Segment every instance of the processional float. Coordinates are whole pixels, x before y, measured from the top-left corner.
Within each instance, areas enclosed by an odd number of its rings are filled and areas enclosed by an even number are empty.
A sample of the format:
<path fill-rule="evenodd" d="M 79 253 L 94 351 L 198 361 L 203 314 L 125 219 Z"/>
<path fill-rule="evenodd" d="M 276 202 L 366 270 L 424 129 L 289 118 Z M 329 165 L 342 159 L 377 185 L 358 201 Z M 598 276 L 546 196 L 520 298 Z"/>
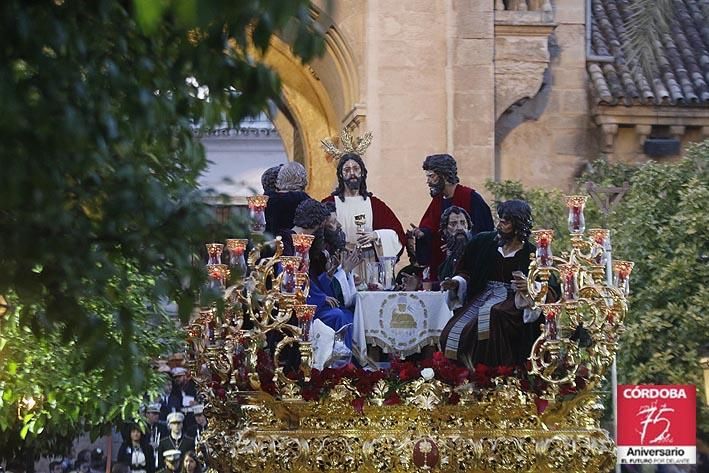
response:
<path fill-rule="evenodd" d="M 308 337 L 315 307 L 306 303 L 309 287 L 305 257 L 313 237 L 295 235 L 296 256 L 283 256 L 283 244 L 276 240 L 274 256 L 262 258 L 262 244 L 253 245 L 245 259 L 246 240 L 228 240 L 229 265 L 221 264 L 222 244 L 208 244 L 210 259 L 207 269 L 213 283 L 222 288 L 225 308 L 221 314 L 213 307 L 201 308 L 188 327 L 188 359 L 194 377 L 207 401 L 205 408 L 210 427 L 202 434 L 201 447 L 207 467 L 219 472 L 330 471 L 395 472 L 434 471 L 499 472 L 505 471 L 556 472 L 610 471 L 615 461 L 615 443 L 598 423 L 602 412 L 600 385 L 615 356 L 627 309 L 628 282 L 633 263 L 610 260 L 609 230 L 585 228 L 583 211 L 586 196 L 567 197 L 571 242 L 568 251 L 552 251 L 554 231 L 542 229 L 532 232 L 538 249 L 530 262 L 528 290 L 541 313 L 542 333 L 535 342 L 526 367 L 477 367 L 470 371 L 439 356 L 419 365 L 394 360 L 390 370 L 370 372 L 350 366 L 320 371 L 311 369 L 312 347 Z M 251 197 L 253 230 L 261 232 L 265 196 Z M 289 372 L 282 356 L 289 350 L 301 363 Z M 560 297 L 552 303 L 547 298 L 554 281 L 560 282 Z"/>

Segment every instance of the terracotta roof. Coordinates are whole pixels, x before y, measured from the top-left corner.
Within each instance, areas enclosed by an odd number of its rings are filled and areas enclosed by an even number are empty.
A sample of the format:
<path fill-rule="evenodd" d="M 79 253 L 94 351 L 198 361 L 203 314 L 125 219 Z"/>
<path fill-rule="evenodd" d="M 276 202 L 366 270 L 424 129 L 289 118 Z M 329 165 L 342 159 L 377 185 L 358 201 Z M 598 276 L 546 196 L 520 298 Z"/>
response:
<path fill-rule="evenodd" d="M 592 0 L 591 54 L 599 56 L 613 56 L 613 62 L 594 61 L 592 56 L 587 62 L 595 100 L 599 103 L 613 105 L 630 105 L 634 104 L 668 106 L 709 106 L 709 0 L 675 0 L 675 12 L 670 31 L 662 36 L 655 46 L 660 65 L 654 76 L 647 76 L 642 71 L 634 73 L 626 63 L 626 54 L 623 49 L 624 22 L 628 17 L 630 0 Z"/>

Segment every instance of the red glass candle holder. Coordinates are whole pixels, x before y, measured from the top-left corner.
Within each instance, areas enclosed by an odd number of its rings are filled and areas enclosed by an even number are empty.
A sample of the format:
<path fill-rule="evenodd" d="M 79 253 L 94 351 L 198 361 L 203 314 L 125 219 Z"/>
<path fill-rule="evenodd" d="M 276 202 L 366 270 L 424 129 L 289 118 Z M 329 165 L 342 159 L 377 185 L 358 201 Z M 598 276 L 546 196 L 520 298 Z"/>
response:
<path fill-rule="evenodd" d="M 610 233 L 608 229 L 596 228 L 588 230 L 594 243 L 591 255 L 593 261 L 599 265 L 605 265 L 607 261 L 607 253 L 610 249 Z"/>
<path fill-rule="evenodd" d="M 562 296 L 565 301 L 577 301 L 579 296 L 578 280 L 578 276 L 580 268 L 578 264 L 570 263 L 564 264 L 557 265 L 561 276 Z"/>
<path fill-rule="evenodd" d="M 265 195 L 256 195 L 247 197 L 248 206 L 250 210 L 251 228 L 252 233 L 260 234 L 264 232 L 266 227 L 265 210 L 269 197 Z"/>
<path fill-rule="evenodd" d="M 207 265 L 216 265 L 222 263 L 221 258 L 223 251 L 224 245 L 220 243 L 208 243 L 204 246 L 206 246 L 208 254 L 208 258 Z"/>
<path fill-rule="evenodd" d="M 229 252 L 229 265 L 234 268 L 237 268 L 242 276 L 246 274 L 247 270 L 247 267 L 245 259 L 245 251 L 248 244 L 248 239 L 226 239 L 226 247 Z"/>
<path fill-rule="evenodd" d="M 309 268 L 309 251 L 315 238 L 314 235 L 300 233 L 292 235 L 295 255 L 301 257 L 301 264 L 299 270 L 301 272 L 308 272 Z"/>
<path fill-rule="evenodd" d="M 566 197 L 566 203 L 569 210 L 568 219 L 568 228 L 570 233 L 575 234 L 582 234 L 585 230 L 585 225 L 584 208 L 588 197 L 581 195 L 572 195 Z"/>
<path fill-rule="evenodd" d="M 559 303 L 549 303 L 547 304 L 540 304 L 540 307 L 544 316 L 545 328 L 545 338 L 548 340 L 559 340 L 559 323 L 563 306 Z"/>
<path fill-rule="evenodd" d="M 629 295 L 629 285 L 630 275 L 634 266 L 634 262 L 619 260 L 613 261 L 613 282 L 615 287 L 623 292 L 624 295 Z"/>
<path fill-rule="evenodd" d="M 207 270 L 209 281 L 209 286 L 213 288 L 220 289 L 224 289 L 229 276 L 229 270 L 227 265 L 223 264 L 207 264 Z"/>
<path fill-rule="evenodd" d="M 301 330 L 301 341 L 308 341 L 309 337 L 312 320 L 316 311 L 317 307 L 316 305 L 303 304 L 294 306 L 296 317 L 298 321 L 298 325 Z"/>
<path fill-rule="evenodd" d="M 283 256 L 279 259 L 282 265 L 282 269 L 280 285 L 280 289 L 283 294 L 288 294 L 292 295 L 296 293 L 297 287 L 297 281 L 296 274 L 301 263 L 301 258 L 297 256 Z"/>
<path fill-rule="evenodd" d="M 553 256 L 551 248 L 551 244 L 554 236 L 554 231 L 550 229 L 540 229 L 532 232 L 535 240 L 536 250 L 536 260 L 539 267 L 551 267 L 553 263 Z"/>

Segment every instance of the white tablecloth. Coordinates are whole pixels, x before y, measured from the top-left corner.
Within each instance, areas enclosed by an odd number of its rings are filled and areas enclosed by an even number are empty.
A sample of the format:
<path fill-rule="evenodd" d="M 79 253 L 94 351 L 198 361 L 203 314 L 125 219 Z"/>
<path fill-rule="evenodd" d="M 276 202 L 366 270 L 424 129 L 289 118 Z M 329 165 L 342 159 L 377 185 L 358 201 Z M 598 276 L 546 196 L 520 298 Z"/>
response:
<path fill-rule="evenodd" d="M 363 364 L 367 364 L 367 344 L 379 346 L 386 353 L 394 353 L 406 356 L 419 352 L 424 346 L 438 343 L 442 330 L 453 315 L 446 303 L 446 294 L 441 292 L 420 291 L 416 292 L 361 291 L 356 294 L 353 333 L 353 352 Z"/>

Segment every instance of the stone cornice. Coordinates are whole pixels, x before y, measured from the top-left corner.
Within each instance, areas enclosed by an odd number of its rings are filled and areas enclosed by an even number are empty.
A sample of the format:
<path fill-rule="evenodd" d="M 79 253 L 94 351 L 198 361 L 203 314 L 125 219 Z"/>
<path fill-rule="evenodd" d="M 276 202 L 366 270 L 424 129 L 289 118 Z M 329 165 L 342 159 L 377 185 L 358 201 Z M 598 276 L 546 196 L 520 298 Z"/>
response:
<path fill-rule="evenodd" d="M 525 24 L 501 22 L 495 21 L 495 36 L 527 36 L 531 37 L 538 36 L 546 37 L 556 28 L 557 24 L 555 23 L 543 23 Z"/>
<path fill-rule="evenodd" d="M 673 107 L 655 107 L 635 105 L 630 107 L 597 105 L 592 110 L 592 115 L 596 124 L 601 125 L 607 124 L 628 125 L 666 125 L 699 126 L 704 127 L 709 126 L 709 108 L 671 106 Z"/>
<path fill-rule="evenodd" d="M 540 10 L 534 11 L 523 11 L 497 10 L 495 13 L 495 35 L 512 36 L 548 36 L 558 24 L 554 22 L 553 12 Z"/>

